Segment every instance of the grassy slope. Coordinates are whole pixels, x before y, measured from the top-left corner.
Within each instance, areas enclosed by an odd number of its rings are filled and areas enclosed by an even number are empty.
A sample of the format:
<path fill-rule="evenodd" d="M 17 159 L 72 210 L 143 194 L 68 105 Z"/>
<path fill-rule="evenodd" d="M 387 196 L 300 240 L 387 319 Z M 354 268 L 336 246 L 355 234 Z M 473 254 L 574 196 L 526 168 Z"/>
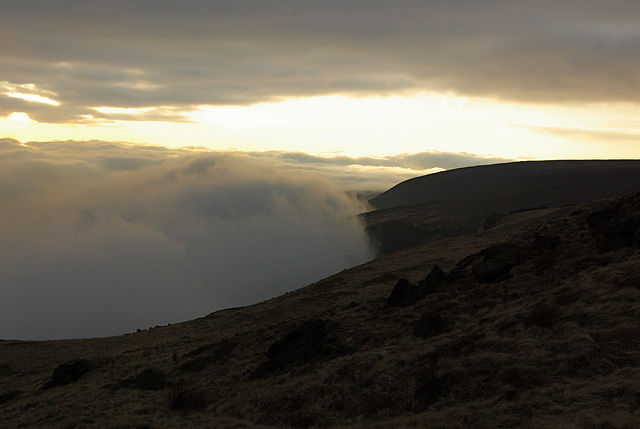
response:
<path fill-rule="evenodd" d="M 391 254 L 333 276 L 302 289 L 254 306 L 217 312 L 200 319 L 113 338 L 40 342 L 0 341 L 0 427 L 129 427 L 134 428 L 197 427 L 241 428 L 246 427 L 448 427 L 639 427 L 640 419 L 640 249 L 630 246 L 604 253 L 598 251 L 586 218 L 596 202 L 576 207 L 539 210 L 511 215 L 483 233 L 451 238 Z M 436 264 L 450 274 L 464 258 L 502 241 L 516 243 L 522 248 L 522 261 L 511 270 L 511 277 L 488 285 L 476 282 L 468 266 L 420 302 L 402 308 L 385 308 L 385 301 L 400 276 L 417 284 Z M 350 353 L 303 362 L 254 381 L 247 376 L 264 360 L 269 345 L 288 330 L 315 316 L 324 319 L 337 343 L 350 349 Z M 77 358 L 89 359 L 93 369 L 73 384 L 39 391 L 59 364 Z M 445 332 L 424 340 L 413 335 L 413 324 L 426 309 L 441 313 Z M 203 410 L 172 411 L 168 399 L 176 383 L 194 391 L 192 403 L 206 402 Z M 134 377 L 151 367 L 168 378 L 157 390 L 142 390 L 154 384 Z M 543 253 L 534 248 L 535 234 L 560 237 L 558 246 Z M 553 314 L 549 327 L 544 315 Z"/>

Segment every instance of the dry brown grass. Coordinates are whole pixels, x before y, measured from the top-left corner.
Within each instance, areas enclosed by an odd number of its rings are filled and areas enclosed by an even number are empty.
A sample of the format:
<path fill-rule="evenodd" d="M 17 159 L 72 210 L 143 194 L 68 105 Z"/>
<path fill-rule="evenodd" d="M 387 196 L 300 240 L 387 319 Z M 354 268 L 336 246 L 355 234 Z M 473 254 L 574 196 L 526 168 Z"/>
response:
<path fill-rule="evenodd" d="M 541 210 L 509 216 L 496 227 L 481 234 L 452 238 L 396 253 L 340 273 L 302 289 L 254 306 L 217 312 L 200 319 L 113 338 L 36 342 L 0 341 L 0 399 L 0 427 L 78 427 L 163 428 L 167 427 L 274 428 L 323 427 L 350 428 L 497 428 L 631 428 L 640 426 L 640 249 L 629 247 L 606 253 L 598 253 L 583 215 L 592 206 L 586 205 L 576 214 L 575 208 Z M 523 261 L 511 270 L 511 278 L 486 285 L 473 280 L 470 268 L 421 301 L 407 307 L 385 308 L 386 299 L 400 276 L 417 283 L 436 264 L 449 274 L 459 261 L 492 245 L 505 242 L 517 243 L 523 250 Z M 311 318 L 325 319 L 331 336 L 350 353 L 319 357 L 249 381 L 248 376 L 263 360 L 270 344 L 292 328 Z M 89 359 L 92 370 L 75 383 L 39 391 L 59 364 L 75 359 Z M 413 335 L 413 325 L 425 311 L 437 311 L 442 315 L 444 333 L 424 340 Z M 557 248 L 541 253 L 532 247 L 536 234 L 560 236 Z M 164 381 L 147 390 L 134 382 L 142 374 L 153 374 Z"/>

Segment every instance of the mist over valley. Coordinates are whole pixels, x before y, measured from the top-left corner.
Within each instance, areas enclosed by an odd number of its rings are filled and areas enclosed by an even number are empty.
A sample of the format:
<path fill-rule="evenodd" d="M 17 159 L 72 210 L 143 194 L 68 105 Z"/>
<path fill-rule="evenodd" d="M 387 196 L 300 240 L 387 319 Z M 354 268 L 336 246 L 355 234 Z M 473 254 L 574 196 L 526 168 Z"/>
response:
<path fill-rule="evenodd" d="M 319 173 L 277 167 L 276 163 L 238 154 L 104 142 L 53 142 L 25 145 L 5 138 L 0 146 L 0 223 L 0 282 L 2 289 L 0 304 L 0 339 L 52 339 L 114 335 L 199 317 L 218 309 L 252 304 L 303 286 L 341 270 L 367 261 L 373 256 L 363 227 L 356 216 L 364 207 Z"/>

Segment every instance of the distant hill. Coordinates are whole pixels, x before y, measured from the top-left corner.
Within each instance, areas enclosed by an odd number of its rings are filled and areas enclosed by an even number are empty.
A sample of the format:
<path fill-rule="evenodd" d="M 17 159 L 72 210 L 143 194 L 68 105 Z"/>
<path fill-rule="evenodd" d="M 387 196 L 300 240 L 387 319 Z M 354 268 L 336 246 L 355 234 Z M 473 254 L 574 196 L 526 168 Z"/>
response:
<path fill-rule="evenodd" d="M 369 200 L 374 211 L 363 215 L 368 227 L 368 231 L 379 246 L 382 254 L 426 242 L 430 240 L 478 231 L 494 222 L 498 217 L 511 211 L 544 207 L 558 207 L 598 199 L 622 196 L 640 189 L 640 160 L 564 160 L 560 161 L 530 161 L 461 168 L 410 179 Z"/>
<path fill-rule="evenodd" d="M 482 232 L 445 239 L 386 255 L 279 297 L 249 307 L 222 310 L 192 321 L 159 327 L 117 337 L 53 341 L 0 341 L 0 428 L 36 427 L 71 428 L 299 428 L 316 427 L 349 429 L 454 428 L 640 428 L 640 192 L 623 198 L 585 203 L 576 206 L 525 211 L 502 217 L 493 227 Z"/>
<path fill-rule="evenodd" d="M 455 169 L 410 179 L 369 200 L 373 209 L 380 209 L 428 203 L 433 201 L 457 198 L 463 198 L 472 203 L 485 207 L 491 206 L 499 210 L 512 210 L 520 208 L 545 205 L 550 207 L 566 205 L 596 199 L 625 195 L 640 188 L 640 160 L 558 160 L 556 161 L 529 161 L 486 165 Z"/>

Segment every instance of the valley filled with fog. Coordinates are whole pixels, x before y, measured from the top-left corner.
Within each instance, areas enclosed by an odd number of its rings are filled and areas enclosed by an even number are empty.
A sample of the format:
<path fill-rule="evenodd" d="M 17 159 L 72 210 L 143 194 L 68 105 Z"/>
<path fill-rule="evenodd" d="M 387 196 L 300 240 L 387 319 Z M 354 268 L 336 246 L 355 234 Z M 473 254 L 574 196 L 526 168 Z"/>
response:
<path fill-rule="evenodd" d="M 5 203 L 0 208 L 0 284 L 3 290 L 0 305 L 0 339 L 50 339 L 117 335 L 153 326 L 192 319 L 222 308 L 247 305 L 297 289 L 338 271 L 363 263 L 373 257 L 364 229 L 355 216 L 364 208 L 322 175 L 299 170 L 278 168 L 275 163 L 236 154 L 103 142 L 56 142 L 23 144 L 7 139 L 0 141 L 0 195 Z"/>

